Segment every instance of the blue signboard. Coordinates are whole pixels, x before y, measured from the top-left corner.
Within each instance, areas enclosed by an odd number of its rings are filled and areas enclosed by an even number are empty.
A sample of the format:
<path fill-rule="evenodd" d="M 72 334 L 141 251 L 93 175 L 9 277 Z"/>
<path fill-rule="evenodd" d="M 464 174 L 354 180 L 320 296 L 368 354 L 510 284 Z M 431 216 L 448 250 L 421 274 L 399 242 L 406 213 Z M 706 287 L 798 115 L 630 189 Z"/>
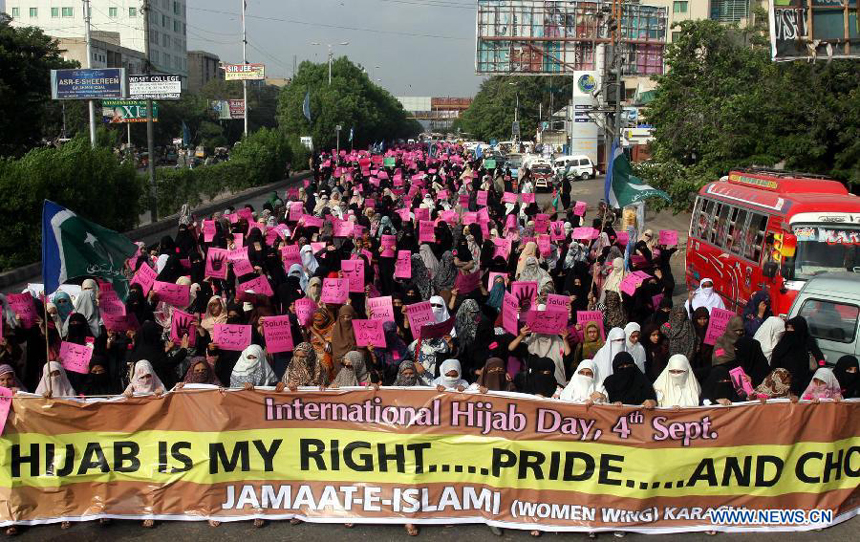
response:
<path fill-rule="evenodd" d="M 107 68 L 103 69 L 85 69 L 51 70 L 52 98 L 58 100 L 114 99 L 127 97 L 127 89 L 125 69 L 121 68 Z"/>

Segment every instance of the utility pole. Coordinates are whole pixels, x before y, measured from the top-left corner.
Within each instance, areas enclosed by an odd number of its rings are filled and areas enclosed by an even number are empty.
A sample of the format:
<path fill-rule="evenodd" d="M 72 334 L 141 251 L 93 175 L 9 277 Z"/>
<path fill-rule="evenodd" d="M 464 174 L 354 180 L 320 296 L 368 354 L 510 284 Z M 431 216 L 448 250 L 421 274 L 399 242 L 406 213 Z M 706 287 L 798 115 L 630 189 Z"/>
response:
<path fill-rule="evenodd" d="M 328 44 L 328 84 L 331 85 L 332 83 L 332 67 L 333 55 L 332 48 L 331 44 Z"/>
<path fill-rule="evenodd" d="M 89 0 L 83 0 L 85 28 L 86 52 L 87 57 L 86 68 L 92 68 L 91 18 L 90 4 Z M 96 147 L 96 135 L 95 112 L 95 107 L 94 100 L 88 100 L 88 109 L 90 137 L 92 147 Z"/>
<path fill-rule="evenodd" d="M 242 16 L 241 20 L 242 26 L 242 33 L 243 39 L 242 46 L 243 60 L 244 64 L 248 64 L 246 48 L 247 49 L 246 18 L 245 19 L 246 0 L 240 0 L 242 7 Z M 249 111 L 247 87 L 248 82 L 247 79 L 243 79 L 243 89 L 244 111 L 244 135 L 248 136 L 248 115 Z"/>
<path fill-rule="evenodd" d="M 153 100 L 148 98 L 146 102 L 147 116 L 146 120 L 147 128 L 148 167 L 150 190 L 150 216 L 151 223 L 155 223 L 158 219 L 157 200 L 157 191 L 155 171 L 155 155 L 154 134 L 153 111 Z M 148 76 L 152 72 L 150 35 L 150 27 L 151 21 L 150 0 L 143 0 L 144 24 L 145 57 L 145 72 Z"/>

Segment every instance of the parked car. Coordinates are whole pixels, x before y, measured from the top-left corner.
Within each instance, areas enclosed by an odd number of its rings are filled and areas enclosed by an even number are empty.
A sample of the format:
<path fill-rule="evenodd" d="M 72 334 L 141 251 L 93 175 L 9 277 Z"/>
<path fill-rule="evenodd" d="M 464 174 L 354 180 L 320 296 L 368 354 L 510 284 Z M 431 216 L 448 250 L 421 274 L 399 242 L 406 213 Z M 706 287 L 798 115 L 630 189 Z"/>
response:
<path fill-rule="evenodd" d="M 788 313 L 788 317 L 803 316 L 807 321 L 811 336 L 815 338 L 819 347 L 825 356 L 827 365 L 832 367 L 842 355 L 860 355 L 860 337 L 858 333 L 858 320 L 860 320 L 860 281 L 855 273 L 826 273 L 810 278 L 797 295 Z"/>
<path fill-rule="evenodd" d="M 551 165 L 547 162 L 532 162 L 530 168 L 531 176 L 535 184 L 535 192 L 545 191 L 549 191 L 553 188 L 552 179 L 554 175 Z"/>
<path fill-rule="evenodd" d="M 560 177 L 574 178 L 582 180 L 587 180 L 597 175 L 597 171 L 595 166 L 588 156 L 582 155 L 574 156 L 562 156 L 555 159 L 553 163 L 553 168 L 556 174 Z"/>

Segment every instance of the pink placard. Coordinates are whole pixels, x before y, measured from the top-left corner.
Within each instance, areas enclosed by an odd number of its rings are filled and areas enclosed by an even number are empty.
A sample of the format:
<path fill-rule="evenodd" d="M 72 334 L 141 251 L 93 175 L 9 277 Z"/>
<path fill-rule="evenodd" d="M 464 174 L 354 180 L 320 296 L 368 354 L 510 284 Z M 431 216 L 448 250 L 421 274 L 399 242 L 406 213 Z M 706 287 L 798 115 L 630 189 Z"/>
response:
<path fill-rule="evenodd" d="M 228 261 L 232 264 L 234 273 L 238 277 L 255 272 L 252 266 L 248 257 L 248 250 L 247 246 L 228 251 Z"/>
<path fill-rule="evenodd" d="M 280 316 L 266 316 L 261 319 L 263 330 L 263 334 L 266 345 L 266 349 L 268 353 L 277 353 L 293 351 L 294 346 L 289 316 L 284 315 Z"/>
<path fill-rule="evenodd" d="M 0 386 L 0 435 L 3 434 L 11 406 L 13 394 L 11 389 Z"/>
<path fill-rule="evenodd" d="M 409 221 L 411 212 L 409 208 L 402 208 L 397 210 L 396 211 L 403 222 L 405 222 Z"/>
<path fill-rule="evenodd" d="M 570 299 L 568 296 L 556 294 L 547 294 L 546 305 L 548 310 L 561 310 L 568 311 L 570 304 Z"/>
<path fill-rule="evenodd" d="M 621 283 L 620 288 L 622 292 L 632 296 L 634 295 L 636 290 L 643 282 L 643 278 L 639 276 L 634 273 L 630 273 L 625 275 Z"/>
<path fill-rule="evenodd" d="M 518 195 L 515 193 L 508 192 L 504 192 L 503 196 L 502 197 L 502 201 L 503 203 L 507 203 L 516 204 L 517 202 Z"/>
<path fill-rule="evenodd" d="M 397 251 L 397 259 L 395 263 L 395 273 L 393 277 L 403 279 L 411 279 L 412 276 L 411 271 L 411 251 L 405 250 Z"/>
<path fill-rule="evenodd" d="M 451 210 L 445 210 L 440 213 L 440 217 L 442 221 L 446 222 L 449 224 L 456 224 L 458 220 L 458 215 L 457 211 Z"/>
<path fill-rule="evenodd" d="M 289 207 L 288 222 L 297 222 L 302 219 L 304 215 L 303 202 L 299 201 L 294 202 L 290 202 Z"/>
<path fill-rule="evenodd" d="M 286 245 L 281 247 L 281 256 L 284 263 L 286 269 L 295 264 L 301 264 L 300 246 L 296 245 Z"/>
<path fill-rule="evenodd" d="M 212 341 L 224 350 L 237 351 L 241 351 L 248 347 L 251 343 L 252 337 L 252 330 L 250 325 L 232 324 L 214 324 Z"/>
<path fill-rule="evenodd" d="M 99 297 L 99 311 L 101 315 L 109 314 L 115 316 L 124 316 L 126 312 L 125 306 L 121 300 L 118 297 L 115 291 L 111 290 L 102 290 Z"/>
<path fill-rule="evenodd" d="M 190 302 L 190 286 L 159 281 L 155 281 L 153 288 L 157 299 L 175 307 L 183 308 L 188 306 Z"/>
<path fill-rule="evenodd" d="M 382 250 L 380 256 L 387 258 L 392 258 L 396 256 L 396 236 L 394 235 L 383 234 L 381 237 L 381 246 Z"/>
<path fill-rule="evenodd" d="M 561 333 L 567 325 L 568 315 L 567 311 L 563 310 L 552 310 L 548 308 L 544 311 L 530 310 L 527 316 L 526 322 L 533 333 L 553 335 Z"/>
<path fill-rule="evenodd" d="M 430 221 L 430 209 L 424 208 L 419 207 L 414 210 L 415 219 L 420 222 L 421 221 Z"/>
<path fill-rule="evenodd" d="M 433 221 L 425 220 L 421 220 L 419 223 L 419 243 L 435 243 L 435 225 Z"/>
<path fill-rule="evenodd" d="M 589 240 L 597 238 L 599 234 L 598 230 L 592 227 L 575 227 L 572 236 L 574 239 Z"/>
<path fill-rule="evenodd" d="M 754 391 L 752 387 L 751 382 L 748 376 L 745 372 L 742 367 L 738 366 L 730 370 L 729 374 L 735 389 L 742 389 L 746 395 L 747 398 L 751 400 L 755 398 Z"/>
<path fill-rule="evenodd" d="M 544 257 L 548 257 L 551 252 L 551 246 L 550 235 L 542 234 L 537 236 L 537 243 L 540 254 Z"/>
<path fill-rule="evenodd" d="M 90 346 L 77 344 L 63 341 L 60 347 L 59 357 L 62 365 L 66 370 L 81 374 L 89 374 L 89 363 L 93 354 L 93 350 Z"/>
<path fill-rule="evenodd" d="M 704 341 L 705 344 L 714 345 L 717 339 L 724 334 L 728 324 L 732 317 L 736 314 L 731 311 L 714 307 L 716 308 L 711 308 L 709 322 Z"/>
<path fill-rule="evenodd" d="M 502 323 L 505 331 L 515 336 L 519 333 L 518 324 L 518 319 L 519 303 L 516 296 L 508 292 L 504 293 L 502 308 Z"/>
<path fill-rule="evenodd" d="M 469 204 L 469 198 L 470 200 L 469 194 L 460 194 L 458 198 L 460 207 L 464 209 L 468 208 Z"/>
<path fill-rule="evenodd" d="M 324 224 L 324 219 L 319 217 L 315 217 L 311 215 L 303 215 L 303 222 L 305 227 L 312 228 L 310 227 L 322 228 Z"/>
<path fill-rule="evenodd" d="M 462 224 L 465 225 L 473 224 L 478 222 L 478 212 L 464 212 L 462 215 Z"/>
<path fill-rule="evenodd" d="M 333 304 L 345 304 L 349 297 L 349 280 L 345 278 L 325 278 L 323 281 L 323 285 L 321 297 L 321 302 Z"/>
<path fill-rule="evenodd" d="M 470 272 L 465 274 L 458 271 L 455 280 L 454 286 L 458 291 L 458 295 L 462 296 L 470 293 L 479 287 L 481 272 L 474 273 Z"/>
<path fill-rule="evenodd" d="M 395 320 L 393 304 L 391 296 L 382 296 L 384 297 L 368 298 L 366 302 L 366 306 L 370 319 L 395 322 Z"/>
<path fill-rule="evenodd" d="M 304 326 L 309 325 L 313 318 L 313 313 L 318 307 L 316 303 L 310 298 L 301 298 L 294 302 L 295 313 L 300 324 Z"/>
<path fill-rule="evenodd" d="M 583 201 L 576 201 L 574 207 L 574 215 L 579 216 L 584 216 L 586 212 L 587 207 L 587 203 Z"/>
<path fill-rule="evenodd" d="M 501 257 L 506 260 L 509 258 L 512 247 L 512 240 L 505 238 L 495 238 L 492 240 L 495 246 L 493 257 Z"/>
<path fill-rule="evenodd" d="M 7 300 L 13 312 L 18 315 L 21 319 L 22 326 L 26 329 L 32 328 L 36 323 L 38 317 L 35 306 L 34 300 L 31 294 L 29 292 L 18 294 L 7 294 Z"/>
<path fill-rule="evenodd" d="M 265 276 L 260 276 L 240 284 L 237 286 L 238 291 L 247 292 L 253 291 L 253 293 L 263 295 L 270 297 L 274 296 L 274 293 L 268 280 Z"/>
<path fill-rule="evenodd" d="M 536 299 L 538 286 L 537 282 L 531 281 L 516 281 L 511 283 L 511 292 L 518 301 L 518 305 L 524 313 L 533 306 Z"/>
<path fill-rule="evenodd" d="M 372 319 L 353 319 L 352 323 L 357 346 L 372 346 L 380 348 L 386 348 L 386 343 L 383 328 L 384 321 Z"/>
<path fill-rule="evenodd" d="M 583 334 L 586 324 L 593 321 L 597 323 L 600 329 L 601 337 L 605 339 L 605 332 L 603 322 L 603 313 L 600 311 L 577 311 L 577 323 L 583 327 Z"/>
<path fill-rule="evenodd" d="M 340 220 L 336 218 L 332 217 L 332 229 L 334 237 L 348 237 L 352 236 L 353 232 L 353 223 L 347 220 Z"/>
<path fill-rule="evenodd" d="M 555 241 L 564 240 L 566 236 L 564 227 L 565 221 L 555 221 L 550 224 L 550 240 Z"/>
<path fill-rule="evenodd" d="M 426 324 L 431 324 L 435 323 L 435 318 L 429 301 L 425 301 L 405 306 L 406 313 L 413 336 L 418 336 L 422 326 Z"/>
<path fill-rule="evenodd" d="M 678 232 L 675 230 L 660 230 L 659 235 L 659 244 L 667 247 L 672 246 L 678 246 Z"/>
<path fill-rule="evenodd" d="M 203 226 L 203 230 L 204 242 L 208 243 L 212 242 L 216 233 L 216 228 L 214 220 L 203 220 L 202 224 Z"/>
<path fill-rule="evenodd" d="M 449 196 L 448 190 L 440 190 L 437 194 L 437 199 L 442 200 L 446 200 L 450 197 Z"/>
<path fill-rule="evenodd" d="M 205 276 L 223 280 L 226 280 L 228 271 L 228 251 L 225 249 L 210 247 L 207 253 L 204 272 Z"/>
<path fill-rule="evenodd" d="M 348 280 L 348 284 L 349 292 L 354 293 L 364 293 L 364 288 L 365 272 L 364 261 L 360 259 L 354 259 L 350 260 L 343 260 L 341 263 L 342 276 Z"/>
<path fill-rule="evenodd" d="M 479 190 L 477 193 L 476 202 L 478 206 L 486 206 L 488 201 L 488 191 L 483 190 Z"/>
<path fill-rule="evenodd" d="M 477 211 L 477 220 L 480 224 L 484 225 L 490 221 L 489 215 L 488 208 L 484 207 Z"/>
<path fill-rule="evenodd" d="M 233 238 L 235 247 L 238 249 L 238 248 L 242 248 L 244 245 L 244 234 L 242 233 L 233 233 Z"/>
<path fill-rule="evenodd" d="M 187 334 L 189 339 L 189 346 L 194 346 L 196 343 L 196 326 L 194 323 L 194 316 L 179 309 L 175 309 L 172 314 L 171 321 L 170 336 L 170 340 L 178 344 L 182 341 L 183 336 Z"/>
<path fill-rule="evenodd" d="M 534 219 L 534 231 L 539 234 L 544 234 L 548 232 L 549 224 L 549 215 L 545 214 L 537 214 Z"/>
<path fill-rule="evenodd" d="M 621 245 L 623 246 L 627 246 L 629 242 L 629 234 L 626 232 L 616 232 L 616 242 Z"/>
<path fill-rule="evenodd" d="M 522 200 L 524 204 L 529 204 L 536 203 L 536 194 L 532 192 L 526 193 L 525 192 L 520 194 Z"/>
<path fill-rule="evenodd" d="M 131 284 L 138 284 L 142 287 L 145 297 L 149 293 L 152 288 L 154 283 L 157 279 L 158 273 L 146 263 L 143 263 L 134 274 Z"/>
<path fill-rule="evenodd" d="M 125 315 L 112 315 L 104 312 L 101 316 L 107 330 L 119 333 L 125 333 L 128 331 L 136 331 L 140 327 L 136 317 L 132 312 Z"/>
<path fill-rule="evenodd" d="M 517 227 L 517 220 L 516 215 L 512 214 L 506 215 L 505 228 L 507 230 L 515 230 Z"/>

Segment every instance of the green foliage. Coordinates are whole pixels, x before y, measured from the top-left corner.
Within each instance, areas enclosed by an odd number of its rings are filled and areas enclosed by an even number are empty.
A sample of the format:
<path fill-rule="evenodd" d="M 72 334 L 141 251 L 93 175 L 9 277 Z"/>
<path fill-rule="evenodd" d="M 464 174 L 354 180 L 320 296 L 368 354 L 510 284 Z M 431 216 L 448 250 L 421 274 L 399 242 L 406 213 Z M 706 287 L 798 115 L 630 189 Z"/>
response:
<path fill-rule="evenodd" d="M 40 257 L 41 234 L 40 219 L 43 200 L 49 199 L 69 208 L 80 215 L 111 229 L 125 231 L 136 226 L 143 188 L 132 165 L 119 162 L 110 149 L 102 147 L 91 148 L 88 137 L 81 135 L 59 148 L 43 148 L 32 150 L 20 159 L 0 159 L 0 213 L 4 218 L 4 234 L 0 239 L 0 269 L 4 270 L 38 261 Z"/>
<path fill-rule="evenodd" d="M 518 115 L 522 139 L 530 139 L 536 132 L 541 111 L 544 119 L 549 119 L 551 108 L 559 109 L 569 103 L 571 91 L 570 78 L 540 77 L 516 77 L 494 76 L 483 82 L 470 107 L 464 112 L 453 127 L 469 134 L 473 138 L 484 141 L 492 139 L 507 140 L 511 138 L 511 130 L 519 97 L 519 111 Z"/>
<path fill-rule="evenodd" d="M 860 129 L 860 116 L 857 112 L 860 87 L 860 66 L 854 61 L 772 63 L 766 46 L 759 45 L 764 27 L 740 29 L 705 20 L 680 22 L 680 35 L 666 50 L 667 73 L 656 78 L 658 85 L 655 99 L 649 104 L 646 116 L 655 129 L 652 149 L 653 163 L 638 167 L 637 172 L 648 182 L 670 192 L 676 211 L 688 208 L 699 188 L 738 167 L 784 165 L 787 169 L 827 175 L 844 180 L 858 181 L 857 162 L 860 150 L 856 142 Z"/>
<path fill-rule="evenodd" d="M 316 148 L 334 148 L 336 141 L 335 126 L 339 124 L 343 128 L 340 138 L 341 148 L 349 146 L 348 137 L 350 128 L 355 127 L 353 147 L 364 148 L 377 141 L 414 137 L 420 130 L 418 123 L 409 119 L 401 105 L 390 93 L 371 82 L 366 73 L 344 57 L 334 60 L 332 84 L 328 84 L 328 63 L 315 64 L 308 61 L 302 62 L 296 75 L 290 84 L 281 90 L 278 111 L 278 118 L 281 128 L 292 134 L 312 137 Z M 310 91 L 311 124 L 303 115 L 303 103 L 307 91 Z"/>
<path fill-rule="evenodd" d="M 178 169 L 161 168 L 157 170 L 158 209 L 162 215 L 168 215 L 178 211 L 186 203 L 193 207 L 202 203 L 202 196 L 211 199 L 219 195 L 236 192 L 249 188 L 277 182 L 283 178 L 286 163 L 291 157 L 290 145 L 285 135 L 281 131 L 263 128 L 244 139 L 234 148 L 229 161 L 210 166 L 204 166 L 193 169 L 182 168 Z"/>
<path fill-rule="evenodd" d="M 43 135 L 42 128 L 46 122 L 51 93 L 50 82 L 50 70 L 76 67 L 77 63 L 62 60 L 56 41 L 40 29 L 33 27 L 11 27 L 9 15 L 0 12 L 0 89 L 0 156 L 19 156 L 40 142 Z"/>

